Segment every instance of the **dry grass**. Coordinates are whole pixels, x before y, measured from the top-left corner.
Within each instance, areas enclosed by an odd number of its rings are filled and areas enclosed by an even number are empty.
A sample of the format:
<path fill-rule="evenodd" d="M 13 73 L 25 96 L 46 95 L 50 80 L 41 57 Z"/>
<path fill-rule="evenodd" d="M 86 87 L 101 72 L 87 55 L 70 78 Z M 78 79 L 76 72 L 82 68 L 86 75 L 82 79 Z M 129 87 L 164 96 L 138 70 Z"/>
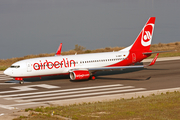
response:
<path fill-rule="evenodd" d="M 161 43 L 151 45 L 151 48 L 149 48 L 153 51 L 163 51 L 172 50 L 176 50 L 180 52 L 180 42 L 176 42 L 174 43 L 169 43 L 165 44 Z"/>
<path fill-rule="evenodd" d="M 124 100 L 124 99 L 107 102 L 84 103 L 80 104 L 75 104 L 67 106 L 60 106 L 42 107 L 31 109 L 33 114 L 29 114 L 31 115 L 26 118 L 29 120 L 42 120 L 45 118 L 42 116 L 48 116 L 47 118 L 50 120 L 54 120 L 56 116 L 57 120 L 61 119 L 62 117 L 69 118 L 75 120 L 128 120 L 170 120 L 168 119 L 174 120 L 178 120 L 180 117 L 180 93 L 178 92 L 168 93 L 164 94 L 163 94 L 155 96 L 153 95 L 148 97 L 144 97 L 142 96 L 136 99 L 131 98 L 133 99 Z M 51 115 L 54 110 L 54 116 L 51 116 Z M 23 120 L 18 118 L 13 120 Z M 27 112 L 30 109 L 26 109 Z M 57 116 L 61 116 L 61 118 L 59 117 Z"/>
<path fill-rule="evenodd" d="M 160 43 L 151 45 L 151 48 L 149 48 L 153 51 L 162 51 L 175 50 L 177 50 L 173 52 L 163 53 L 160 54 L 159 57 L 165 57 L 180 56 L 180 42 L 176 42 L 172 43 L 168 43 L 166 44 Z M 87 50 L 82 46 L 80 46 L 76 45 L 74 50 L 70 50 L 68 51 L 62 52 L 62 55 L 71 55 L 76 53 L 78 54 L 93 53 L 104 52 L 117 51 L 122 49 L 125 47 L 110 47 L 102 48 L 94 50 Z M 0 70 L 4 70 L 12 64 L 18 61 L 31 58 L 42 57 L 53 56 L 56 54 L 54 53 L 45 53 L 47 54 L 32 55 L 28 55 L 23 57 L 17 58 L 4 59 L 0 59 Z M 153 57 L 154 57 L 154 55 L 150 56 Z"/>

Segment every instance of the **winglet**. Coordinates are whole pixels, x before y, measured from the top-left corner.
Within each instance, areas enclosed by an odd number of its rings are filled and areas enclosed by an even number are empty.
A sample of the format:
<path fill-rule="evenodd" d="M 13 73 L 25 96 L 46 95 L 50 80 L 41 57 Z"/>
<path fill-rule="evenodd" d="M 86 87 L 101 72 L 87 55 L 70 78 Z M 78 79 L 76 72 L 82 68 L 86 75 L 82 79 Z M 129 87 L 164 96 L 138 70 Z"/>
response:
<path fill-rule="evenodd" d="M 158 52 L 157 54 L 150 64 L 147 66 L 151 66 L 154 65 L 156 61 L 159 54 Z"/>
<path fill-rule="evenodd" d="M 55 55 L 56 56 L 60 56 L 61 55 L 62 43 L 60 43 L 60 45 Z"/>

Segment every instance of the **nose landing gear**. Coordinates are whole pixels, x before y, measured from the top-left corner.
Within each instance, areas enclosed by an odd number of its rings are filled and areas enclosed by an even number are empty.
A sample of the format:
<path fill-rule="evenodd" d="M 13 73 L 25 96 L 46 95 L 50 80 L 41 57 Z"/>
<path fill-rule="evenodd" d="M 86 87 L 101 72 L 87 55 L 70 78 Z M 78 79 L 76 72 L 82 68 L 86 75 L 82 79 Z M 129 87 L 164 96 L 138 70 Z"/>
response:
<path fill-rule="evenodd" d="M 19 84 L 24 84 L 23 78 L 19 77 L 17 77 L 13 79 L 20 81 L 19 82 Z"/>

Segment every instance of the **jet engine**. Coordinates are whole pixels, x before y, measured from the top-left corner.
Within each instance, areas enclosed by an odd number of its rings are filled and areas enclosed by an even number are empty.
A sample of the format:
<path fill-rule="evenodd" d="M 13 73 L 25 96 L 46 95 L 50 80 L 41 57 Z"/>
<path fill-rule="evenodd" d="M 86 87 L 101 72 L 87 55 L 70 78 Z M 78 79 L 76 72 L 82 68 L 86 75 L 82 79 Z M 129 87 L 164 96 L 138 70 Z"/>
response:
<path fill-rule="evenodd" d="M 73 80 L 85 80 L 89 79 L 90 75 L 89 71 L 87 70 L 76 70 L 71 72 L 70 73 L 70 79 Z"/>

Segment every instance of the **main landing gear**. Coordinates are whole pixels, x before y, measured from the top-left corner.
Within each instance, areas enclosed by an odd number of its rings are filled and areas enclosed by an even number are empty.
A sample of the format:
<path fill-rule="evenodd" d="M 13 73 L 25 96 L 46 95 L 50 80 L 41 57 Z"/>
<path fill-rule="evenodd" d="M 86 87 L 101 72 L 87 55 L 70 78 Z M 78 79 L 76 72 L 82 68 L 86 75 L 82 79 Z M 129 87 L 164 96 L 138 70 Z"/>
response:
<path fill-rule="evenodd" d="M 24 81 L 22 80 L 18 82 L 20 83 L 18 84 L 24 84 Z"/>
<path fill-rule="evenodd" d="M 91 80 L 95 80 L 97 78 L 95 76 L 91 76 Z"/>

